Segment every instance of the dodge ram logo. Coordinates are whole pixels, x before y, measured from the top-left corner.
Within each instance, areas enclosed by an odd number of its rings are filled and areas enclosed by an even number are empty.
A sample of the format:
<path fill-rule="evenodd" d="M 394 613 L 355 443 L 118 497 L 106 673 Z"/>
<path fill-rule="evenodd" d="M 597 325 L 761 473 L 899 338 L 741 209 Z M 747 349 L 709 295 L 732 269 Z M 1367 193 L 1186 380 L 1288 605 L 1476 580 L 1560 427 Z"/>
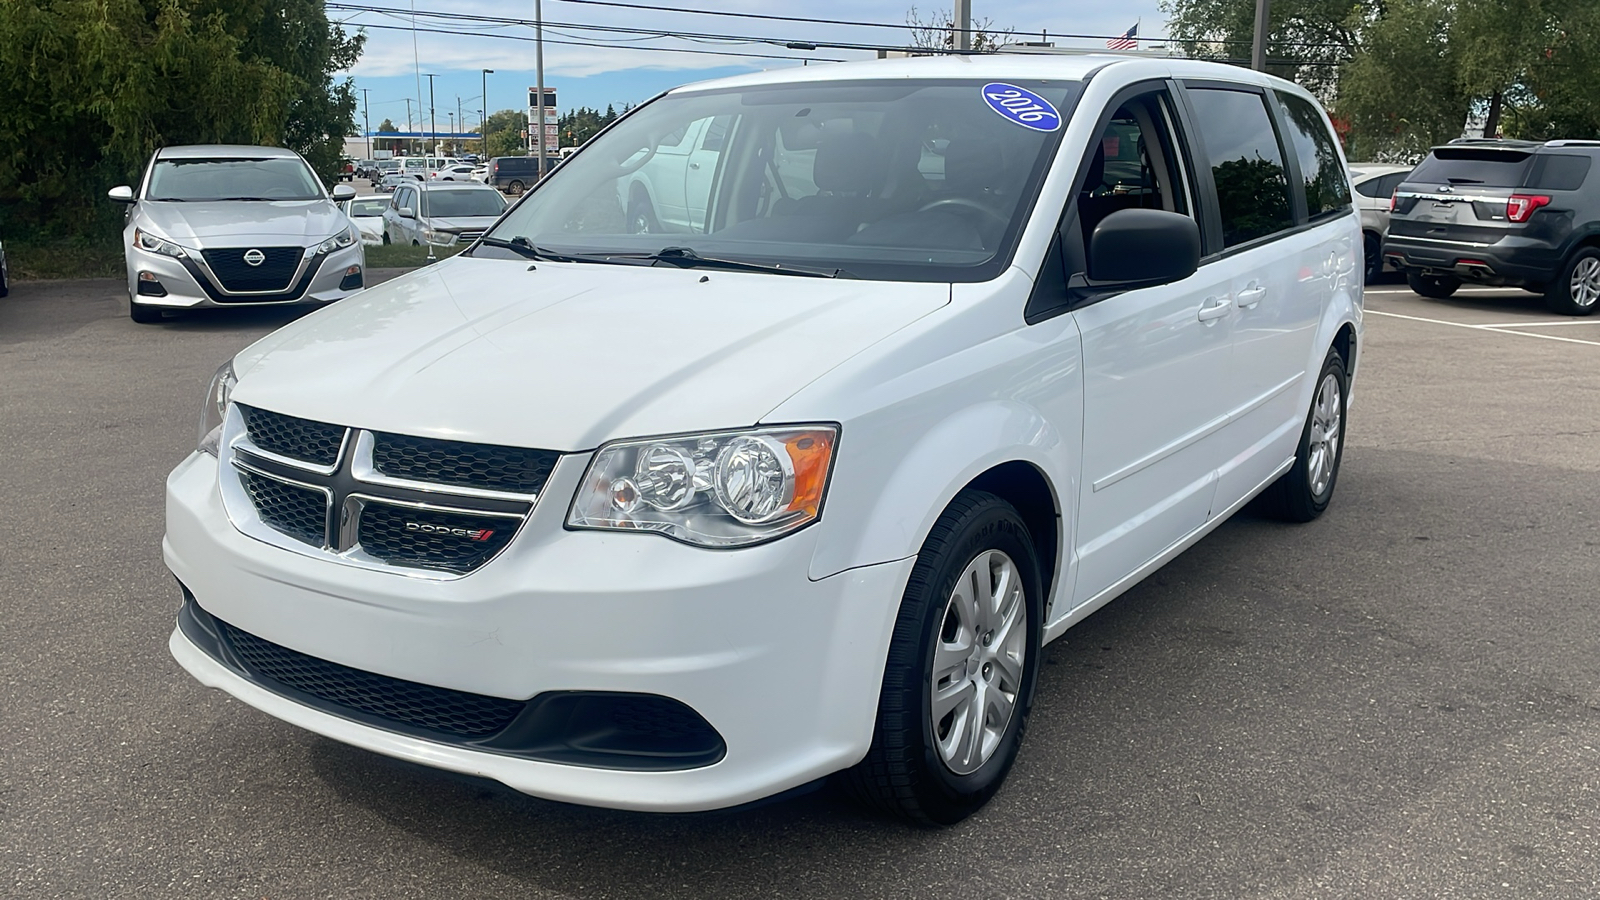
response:
<path fill-rule="evenodd" d="M 249 249 L 243 255 L 243 261 L 253 267 L 261 265 L 265 260 L 265 256 L 263 252 L 258 249 Z"/>
<path fill-rule="evenodd" d="M 457 528 L 432 524 L 407 521 L 404 525 L 406 531 L 416 533 L 443 535 L 451 536 L 479 542 L 488 540 L 495 531 L 487 529 L 473 529 Z"/>

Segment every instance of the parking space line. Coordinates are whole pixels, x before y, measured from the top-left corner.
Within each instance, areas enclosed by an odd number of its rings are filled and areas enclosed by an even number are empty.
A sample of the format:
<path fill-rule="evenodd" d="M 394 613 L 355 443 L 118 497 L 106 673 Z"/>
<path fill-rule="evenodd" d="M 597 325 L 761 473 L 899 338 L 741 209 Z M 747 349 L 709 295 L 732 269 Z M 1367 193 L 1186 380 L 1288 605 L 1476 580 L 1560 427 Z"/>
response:
<path fill-rule="evenodd" d="M 1600 317 L 1590 319 L 1538 320 L 1510 323 L 1493 323 L 1481 325 L 1478 327 L 1491 328 L 1534 327 L 1580 325 L 1600 325 Z"/>
<path fill-rule="evenodd" d="M 1476 331 L 1578 344 L 1600 346 L 1600 341 L 1585 340 L 1513 330 L 1507 328 L 1489 325 L 1476 325 L 1400 314 L 1367 309 L 1366 314 L 1382 316 L 1433 324 L 1463 328 Z"/>

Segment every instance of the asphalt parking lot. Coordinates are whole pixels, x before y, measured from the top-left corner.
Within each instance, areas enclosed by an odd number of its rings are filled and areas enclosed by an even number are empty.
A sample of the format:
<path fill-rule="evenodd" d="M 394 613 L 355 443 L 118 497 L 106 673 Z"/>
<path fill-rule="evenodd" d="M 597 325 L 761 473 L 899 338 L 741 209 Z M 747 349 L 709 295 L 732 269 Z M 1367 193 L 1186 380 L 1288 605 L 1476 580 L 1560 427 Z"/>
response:
<path fill-rule="evenodd" d="M 219 362 L 294 313 L 229 310 L 146 326 L 130 323 L 117 281 L 19 284 L 0 304 L 0 675 L 0 895 L 23 897 L 389 898 L 491 896 L 619 898 L 967 896 L 1165 898 L 1592 897 L 1600 892 L 1600 318 L 1560 319 L 1525 292 L 1468 290 L 1442 303 L 1387 285 L 1374 289 L 1335 505 L 1316 523 L 1292 528 L 1243 514 L 1047 649 L 1030 732 L 1008 785 L 983 813 L 952 829 L 931 832 L 872 817 L 827 791 L 715 815 L 651 816 L 565 806 L 379 757 L 294 729 L 194 683 L 165 650 L 180 593 L 160 561 L 163 477 L 193 447 L 201 390 Z"/>

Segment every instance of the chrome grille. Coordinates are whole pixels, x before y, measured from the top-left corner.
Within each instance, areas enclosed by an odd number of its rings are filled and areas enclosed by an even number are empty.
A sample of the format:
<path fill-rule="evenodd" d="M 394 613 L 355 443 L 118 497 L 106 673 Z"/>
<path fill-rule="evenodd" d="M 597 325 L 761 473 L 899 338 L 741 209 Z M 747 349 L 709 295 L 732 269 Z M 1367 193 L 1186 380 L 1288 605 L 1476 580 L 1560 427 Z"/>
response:
<path fill-rule="evenodd" d="M 430 578 L 465 574 L 482 566 L 508 546 L 535 503 L 559 455 L 550 451 L 440 440 L 352 429 L 234 404 L 224 425 L 221 459 L 233 477 L 223 479 L 223 500 L 234 523 L 246 533 L 289 550 L 335 558 L 356 566 L 409 569 Z"/>
<path fill-rule="evenodd" d="M 337 426 L 240 405 L 247 433 L 252 443 L 261 449 L 282 456 L 311 463 L 323 467 L 330 467 L 336 464 L 347 429 Z"/>

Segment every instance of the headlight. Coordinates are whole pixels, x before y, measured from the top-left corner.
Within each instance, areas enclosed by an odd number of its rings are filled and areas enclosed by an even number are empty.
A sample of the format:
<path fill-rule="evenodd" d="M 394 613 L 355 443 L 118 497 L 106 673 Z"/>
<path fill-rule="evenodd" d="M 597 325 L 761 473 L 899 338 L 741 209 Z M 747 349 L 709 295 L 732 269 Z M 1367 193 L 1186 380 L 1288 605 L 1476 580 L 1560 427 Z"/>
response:
<path fill-rule="evenodd" d="M 217 370 L 210 383 L 203 403 L 198 431 L 198 450 L 214 455 L 218 454 L 221 431 L 233 388 L 237 381 L 230 360 Z"/>
<path fill-rule="evenodd" d="M 358 239 L 357 229 L 352 225 L 347 227 L 344 231 L 322 242 L 316 249 L 316 253 L 325 254 L 353 245 Z"/>
<path fill-rule="evenodd" d="M 145 251 L 178 258 L 185 258 L 187 254 L 183 248 L 173 243 L 136 227 L 134 237 L 134 243 L 136 247 Z"/>
<path fill-rule="evenodd" d="M 735 547 L 766 541 L 802 528 L 818 517 L 824 499 L 837 433 L 833 426 L 806 426 L 619 442 L 606 445 L 595 454 L 568 516 L 569 527 L 656 532 L 687 543 L 709 547 Z"/>
<path fill-rule="evenodd" d="M 449 245 L 454 243 L 457 239 L 459 235 L 453 233 L 428 230 L 423 230 L 423 238 L 428 242 L 437 245 Z"/>

